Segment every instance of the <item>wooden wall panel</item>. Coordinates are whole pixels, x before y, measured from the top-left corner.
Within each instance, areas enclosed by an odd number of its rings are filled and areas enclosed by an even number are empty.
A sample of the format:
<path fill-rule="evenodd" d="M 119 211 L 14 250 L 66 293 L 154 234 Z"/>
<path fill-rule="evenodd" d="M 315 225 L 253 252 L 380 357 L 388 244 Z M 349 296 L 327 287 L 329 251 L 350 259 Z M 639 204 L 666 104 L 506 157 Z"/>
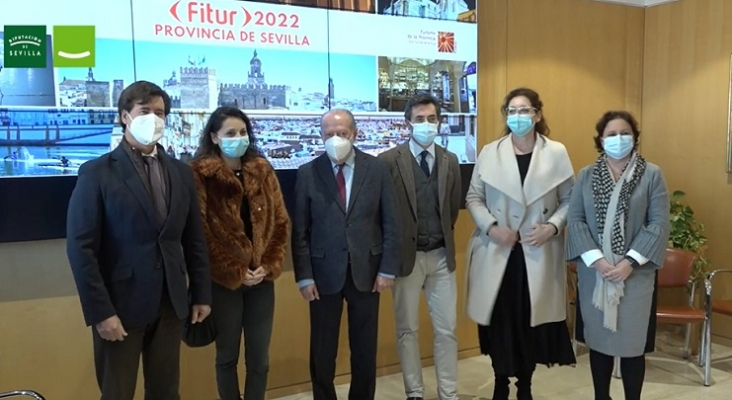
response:
<path fill-rule="evenodd" d="M 528 1 L 508 1 L 507 90 L 526 85 L 535 89 L 543 99 L 546 117 L 552 132 L 550 136 L 566 145 L 576 170 L 594 161 L 597 156 L 592 139 L 595 123 L 606 110 L 625 109 L 640 117 L 643 47 L 643 8 L 581 0 Z M 498 117 L 498 109 L 486 111 Z"/>
<path fill-rule="evenodd" d="M 732 188 L 730 177 L 725 173 L 729 88 L 730 55 L 732 51 L 732 2 L 724 0 L 683 0 L 650 8 L 646 11 L 642 133 L 643 152 L 650 161 L 659 164 L 664 172 L 670 190 L 682 190 L 687 193 L 687 202 L 694 208 L 697 218 L 706 224 L 709 243 L 708 255 L 714 268 L 730 268 L 728 260 L 732 257 L 732 248 L 729 244 L 732 216 Z M 716 315 L 713 326 L 714 334 L 732 340 L 732 319 Z M 715 288 L 716 295 L 732 299 L 732 277 L 720 276 Z"/>

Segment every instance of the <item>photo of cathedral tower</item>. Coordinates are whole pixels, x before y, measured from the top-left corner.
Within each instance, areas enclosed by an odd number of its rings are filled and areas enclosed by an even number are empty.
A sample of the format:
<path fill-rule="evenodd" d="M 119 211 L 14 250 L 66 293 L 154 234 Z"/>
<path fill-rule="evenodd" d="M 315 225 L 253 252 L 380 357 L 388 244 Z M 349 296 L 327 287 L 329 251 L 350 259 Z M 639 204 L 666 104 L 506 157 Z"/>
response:
<path fill-rule="evenodd" d="M 433 19 L 476 23 L 477 21 L 475 12 L 477 0 L 378 0 L 378 13 L 383 15 L 413 17 L 429 19 Z"/>
<path fill-rule="evenodd" d="M 222 84 L 219 89 L 218 102 L 218 106 L 230 106 L 250 110 L 260 110 L 274 108 L 286 108 L 288 105 L 288 93 L 291 87 L 283 85 L 267 85 L 265 78 L 265 74 L 262 68 L 262 63 L 258 56 L 256 49 L 249 64 L 250 64 L 247 83 L 243 84 Z"/>

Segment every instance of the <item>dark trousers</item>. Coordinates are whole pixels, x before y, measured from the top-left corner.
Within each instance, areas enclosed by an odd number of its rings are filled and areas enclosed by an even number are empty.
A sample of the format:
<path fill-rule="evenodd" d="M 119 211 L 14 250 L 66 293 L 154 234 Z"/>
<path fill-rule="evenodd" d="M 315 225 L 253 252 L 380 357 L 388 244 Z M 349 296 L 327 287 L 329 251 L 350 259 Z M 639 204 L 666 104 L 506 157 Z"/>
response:
<path fill-rule="evenodd" d="M 102 394 L 100 400 L 134 400 L 140 357 L 142 356 L 144 383 L 144 400 L 179 400 L 180 362 L 180 348 L 182 330 L 184 321 L 178 319 L 166 290 L 162 296 L 158 320 L 145 327 L 133 329 L 125 327 L 128 336 L 122 341 L 108 341 L 101 338 L 97 332 L 96 327 L 92 327 L 96 376 Z"/>
<path fill-rule="evenodd" d="M 216 346 L 216 377 L 219 396 L 221 400 L 239 400 L 241 396 L 237 369 L 240 353 L 241 336 L 243 331 L 245 347 L 244 353 L 246 369 L 244 392 L 244 400 L 264 400 L 267 388 L 269 365 L 269 349 L 272 332 L 275 300 L 274 284 L 270 281 L 264 281 L 253 287 L 244 286 L 233 291 L 214 283 L 212 293 L 213 297 L 212 312 L 217 331 Z"/>
<path fill-rule="evenodd" d="M 349 270 L 342 292 L 330 295 L 321 295 L 320 299 L 310 302 L 310 325 L 311 329 L 310 350 L 310 369 L 314 400 L 337 400 L 334 384 L 341 318 L 343 309 L 343 300 L 347 301 L 348 330 L 350 346 L 351 382 L 348 400 L 373 400 L 375 395 L 377 339 L 378 329 L 379 293 L 361 292 L 355 287 Z"/>

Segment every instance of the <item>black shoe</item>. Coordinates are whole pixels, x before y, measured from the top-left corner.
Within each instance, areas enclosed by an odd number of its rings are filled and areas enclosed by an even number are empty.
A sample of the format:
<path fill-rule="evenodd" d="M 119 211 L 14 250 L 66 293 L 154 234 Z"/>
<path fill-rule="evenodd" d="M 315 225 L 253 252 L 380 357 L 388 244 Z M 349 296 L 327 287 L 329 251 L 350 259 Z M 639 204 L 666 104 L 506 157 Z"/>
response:
<path fill-rule="evenodd" d="M 508 400 L 510 391 L 509 386 L 510 382 L 508 377 L 497 376 L 495 377 L 494 390 L 492 400 Z"/>
<path fill-rule="evenodd" d="M 517 400 L 533 400 L 531 388 L 531 380 L 533 373 L 529 374 L 524 374 L 519 376 L 516 384 L 517 390 L 518 388 L 517 395 Z"/>
<path fill-rule="evenodd" d="M 407 400 L 423 400 L 423 398 L 419 397 L 408 397 Z"/>

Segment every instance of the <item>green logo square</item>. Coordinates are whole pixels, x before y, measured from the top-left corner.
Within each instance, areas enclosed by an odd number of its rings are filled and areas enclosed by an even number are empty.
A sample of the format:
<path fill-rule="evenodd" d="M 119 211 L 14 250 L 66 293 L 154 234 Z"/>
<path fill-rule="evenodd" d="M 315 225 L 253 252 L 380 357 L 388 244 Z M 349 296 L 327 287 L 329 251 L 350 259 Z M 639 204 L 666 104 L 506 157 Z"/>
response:
<path fill-rule="evenodd" d="M 9 68 L 47 68 L 47 45 L 46 26 L 17 26 L 5 25 L 3 34 L 4 36 L 4 67 Z"/>
<path fill-rule="evenodd" d="M 55 68 L 64 67 L 95 67 L 95 47 L 96 39 L 94 26 L 53 26 L 53 62 Z"/>

